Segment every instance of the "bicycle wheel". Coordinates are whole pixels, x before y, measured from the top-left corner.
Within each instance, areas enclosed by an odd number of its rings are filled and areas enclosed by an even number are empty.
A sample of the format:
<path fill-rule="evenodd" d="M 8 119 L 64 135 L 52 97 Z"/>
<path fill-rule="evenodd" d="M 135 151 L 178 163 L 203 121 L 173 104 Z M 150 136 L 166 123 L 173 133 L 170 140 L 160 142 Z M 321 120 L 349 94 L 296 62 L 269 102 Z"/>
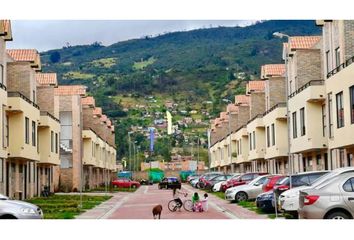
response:
<path fill-rule="evenodd" d="M 191 200 L 185 200 L 183 204 L 184 209 L 187 211 L 191 212 L 193 209 L 193 204 Z"/>
<path fill-rule="evenodd" d="M 172 212 L 175 212 L 178 208 L 177 202 L 174 200 L 170 200 L 172 201 L 169 201 L 168 205 L 168 209 Z"/>

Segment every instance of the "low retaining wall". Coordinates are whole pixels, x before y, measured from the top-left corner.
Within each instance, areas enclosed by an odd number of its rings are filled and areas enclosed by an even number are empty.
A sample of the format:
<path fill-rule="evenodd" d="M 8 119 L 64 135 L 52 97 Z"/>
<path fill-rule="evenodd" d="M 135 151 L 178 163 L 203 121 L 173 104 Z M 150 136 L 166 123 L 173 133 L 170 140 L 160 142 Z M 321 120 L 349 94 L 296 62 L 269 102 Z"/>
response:
<path fill-rule="evenodd" d="M 149 177 L 148 171 L 140 171 L 136 172 L 133 172 L 133 179 L 139 180 L 142 179 L 148 179 Z M 164 171 L 165 178 L 166 177 L 175 177 L 180 178 L 180 171 L 168 170 L 166 171 Z M 202 174 L 206 171 L 198 171 L 198 174 Z"/>

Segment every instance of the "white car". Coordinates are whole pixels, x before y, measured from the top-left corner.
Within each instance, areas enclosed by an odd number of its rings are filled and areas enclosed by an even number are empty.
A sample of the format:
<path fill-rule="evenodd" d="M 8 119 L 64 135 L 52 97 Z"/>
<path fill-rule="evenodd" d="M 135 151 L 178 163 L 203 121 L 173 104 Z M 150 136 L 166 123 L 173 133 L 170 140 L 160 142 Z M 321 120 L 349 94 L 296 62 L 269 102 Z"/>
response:
<path fill-rule="evenodd" d="M 262 188 L 263 183 L 265 182 L 270 175 L 263 175 L 256 178 L 247 184 L 234 187 L 227 189 L 225 193 L 225 199 L 231 201 L 237 201 L 235 202 L 245 201 L 251 199 L 256 199 L 257 196 L 263 191 Z"/>
<path fill-rule="evenodd" d="M 219 192 L 221 190 L 221 186 L 224 182 L 225 184 L 227 180 L 226 181 L 222 181 L 215 184 L 214 185 L 212 188 L 212 191 L 215 192 Z M 233 174 L 231 178 L 234 178 L 240 175 L 241 174 Z"/>
<path fill-rule="evenodd" d="M 339 168 L 332 171 L 320 177 L 313 182 L 312 185 L 308 186 L 302 186 L 290 189 L 280 194 L 279 198 L 279 202 L 281 209 L 285 212 L 290 213 L 296 215 L 299 208 L 299 199 L 300 191 L 312 188 L 322 183 L 328 179 L 344 173 L 350 172 L 354 172 L 354 167 L 347 167 L 343 168 Z"/>

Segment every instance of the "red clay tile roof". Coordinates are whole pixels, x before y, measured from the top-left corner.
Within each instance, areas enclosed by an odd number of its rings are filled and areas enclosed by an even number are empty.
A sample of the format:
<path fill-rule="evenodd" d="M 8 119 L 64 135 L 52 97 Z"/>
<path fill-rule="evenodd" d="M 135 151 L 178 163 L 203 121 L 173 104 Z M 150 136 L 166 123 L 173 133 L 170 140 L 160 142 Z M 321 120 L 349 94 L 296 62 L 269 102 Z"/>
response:
<path fill-rule="evenodd" d="M 239 105 L 243 104 L 247 104 L 248 105 L 250 100 L 250 96 L 246 95 L 236 95 L 235 98 L 235 104 Z"/>
<path fill-rule="evenodd" d="M 112 123 L 110 119 L 108 117 L 106 123 L 108 127 L 111 127 L 112 125 Z"/>
<path fill-rule="evenodd" d="M 86 89 L 87 87 L 83 85 L 59 85 L 58 87 L 54 89 L 54 94 L 57 95 L 85 95 L 86 93 Z"/>
<path fill-rule="evenodd" d="M 95 109 L 93 111 L 93 115 L 101 116 L 102 114 L 102 108 L 100 107 L 95 107 Z"/>
<path fill-rule="evenodd" d="M 227 112 L 238 112 L 238 106 L 237 106 L 234 104 L 228 104 L 227 108 Z"/>
<path fill-rule="evenodd" d="M 39 56 L 39 54 L 37 50 L 33 49 L 8 49 L 6 50 L 10 57 L 12 58 L 16 61 L 27 62 L 32 62 L 32 63 L 36 62 L 36 61 Z"/>
<path fill-rule="evenodd" d="M 214 122 L 214 126 L 216 126 L 220 124 L 221 123 L 221 119 L 220 118 L 216 118 Z"/>
<path fill-rule="evenodd" d="M 10 32 L 9 31 L 11 30 L 11 24 L 10 20 L 0 20 L 0 33 L 6 34 Z"/>
<path fill-rule="evenodd" d="M 228 119 L 228 113 L 226 112 L 220 112 L 220 120 L 222 120 L 223 121 Z"/>
<path fill-rule="evenodd" d="M 264 79 L 271 76 L 284 76 L 285 72 L 285 64 L 266 64 L 261 67 L 261 78 Z"/>
<path fill-rule="evenodd" d="M 89 96 L 81 98 L 81 103 L 82 105 L 86 105 L 95 106 L 95 100 L 92 96 Z"/>
<path fill-rule="evenodd" d="M 115 128 L 113 124 L 111 127 L 111 132 L 115 132 Z"/>
<path fill-rule="evenodd" d="M 295 37 L 290 37 L 289 41 L 290 43 L 290 49 L 310 49 L 314 47 L 321 39 L 321 36 L 293 36 Z"/>
<path fill-rule="evenodd" d="M 253 91 L 258 92 L 263 92 L 265 89 L 265 81 L 261 80 L 252 80 L 254 81 L 249 81 L 247 84 L 246 88 L 246 92 L 249 93 Z"/>
<path fill-rule="evenodd" d="M 57 74 L 55 73 L 36 73 L 35 78 L 36 76 L 36 80 L 39 85 L 46 85 L 44 86 L 53 85 L 57 85 Z"/>

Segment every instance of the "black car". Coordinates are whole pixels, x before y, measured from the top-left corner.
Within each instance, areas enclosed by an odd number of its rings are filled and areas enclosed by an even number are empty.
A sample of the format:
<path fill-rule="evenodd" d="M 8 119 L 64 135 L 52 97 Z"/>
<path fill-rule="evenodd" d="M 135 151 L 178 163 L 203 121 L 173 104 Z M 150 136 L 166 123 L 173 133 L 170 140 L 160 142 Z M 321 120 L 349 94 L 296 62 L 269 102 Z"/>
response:
<path fill-rule="evenodd" d="M 181 189 L 181 184 L 180 180 L 176 177 L 167 177 L 165 178 L 164 178 L 159 182 L 158 187 L 160 189 L 172 189 L 176 188 Z"/>
<path fill-rule="evenodd" d="M 270 191 L 259 194 L 256 199 L 256 207 L 260 209 L 267 213 L 271 213 L 275 212 L 275 209 L 274 194 L 273 190 L 270 190 Z"/>

